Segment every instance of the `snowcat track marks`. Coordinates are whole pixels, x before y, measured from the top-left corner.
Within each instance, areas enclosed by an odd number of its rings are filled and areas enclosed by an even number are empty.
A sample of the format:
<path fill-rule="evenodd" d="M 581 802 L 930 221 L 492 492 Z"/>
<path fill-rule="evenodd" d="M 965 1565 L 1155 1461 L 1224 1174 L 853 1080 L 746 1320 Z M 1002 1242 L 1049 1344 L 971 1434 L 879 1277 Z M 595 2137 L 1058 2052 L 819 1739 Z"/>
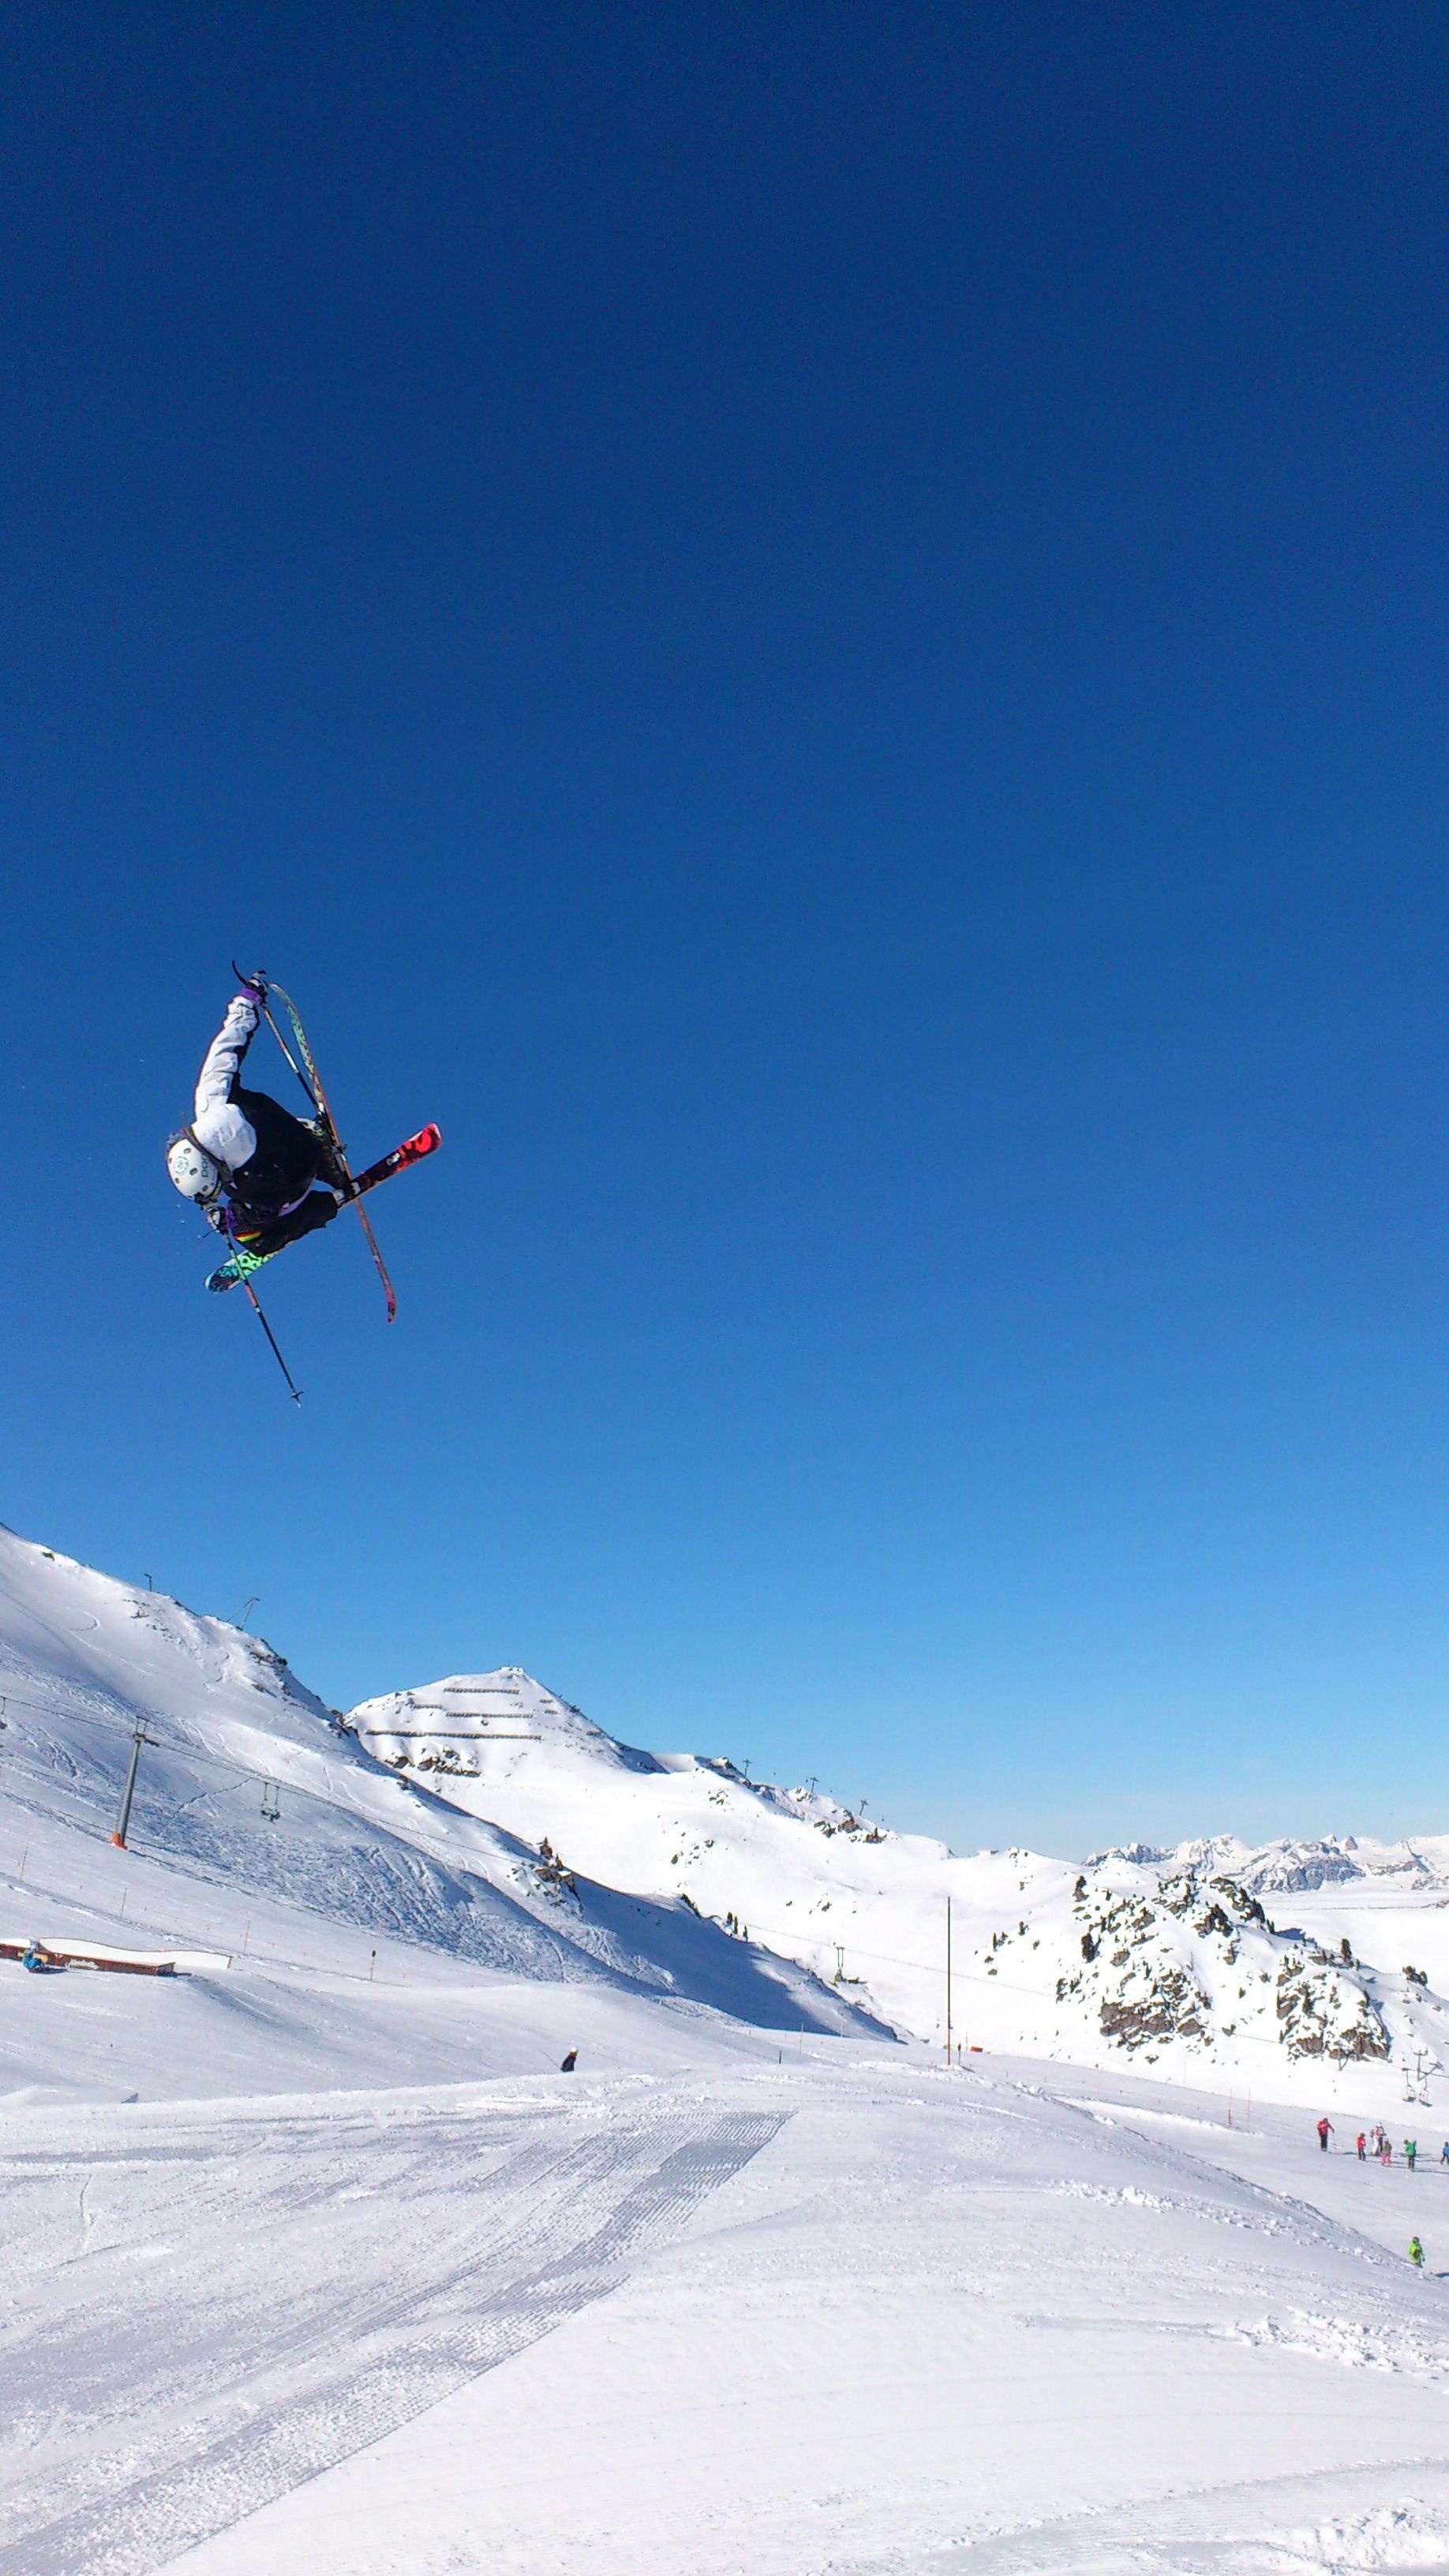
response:
<path fill-rule="evenodd" d="M 372 2115 L 270 2123 L 238 2172 L 234 2150 L 205 2135 L 203 2120 L 167 2126 L 164 2155 L 140 2154 L 135 2141 L 99 2160 L 141 2198 L 132 2223 L 144 2233 L 172 2220 L 179 2163 L 201 2191 L 217 2175 L 241 2226 L 285 2236 L 289 2210 L 366 2207 L 338 2198 L 339 2180 L 389 2190 L 409 2241 L 405 2264 L 391 2236 L 369 2282 L 345 2261 L 300 2294 L 278 2254 L 247 2284 L 233 2349 L 217 2328 L 211 2266 L 200 2254 L 145 2282 L 138 2316 L 135 2280 L 126 2281 L 124 2338 L 113 2303 L 76 2288 L 74 2306 L 29 2337 L 23 2365 L 65 2394 L 67 2434 L 43 2463 L 32 2448 L 11 2491 L 11 2534 L 0 2547 L 1 2576 L 142 2576 L 374 2442 L 530 2345 L 619 2285 L 635 2257 L 670 2239 L 705 2199 L 768 2145 L 790 2114 L 687 2105 L 665 2099 L 645 2103 L 607 2134 L 507 2136 L 448 2107 L 380 2137 Z M 475 2179 L 480 2148 L 505 2146 L 463 2242 L 431 2227 L 430 2187 L 450 2146 Z M 73 2155 L 48 2149 L 35 2176 L 73 2190 L 65 2166 L 97 2166 L 95 2140 Z M 116 2353 L 156 2378 L 117 2385 Z M 324 2173 L 298 2174 L 313 2132 Z M 105 2342 L 107 2368 L 96 2368 L 96 2341 Z"/>

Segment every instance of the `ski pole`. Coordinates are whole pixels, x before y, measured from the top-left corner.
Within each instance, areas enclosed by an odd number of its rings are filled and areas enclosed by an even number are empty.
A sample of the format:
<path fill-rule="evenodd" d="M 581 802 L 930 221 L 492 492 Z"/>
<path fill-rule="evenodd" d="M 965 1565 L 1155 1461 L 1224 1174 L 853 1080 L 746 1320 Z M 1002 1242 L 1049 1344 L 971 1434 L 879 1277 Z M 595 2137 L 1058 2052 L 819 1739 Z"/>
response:
<path fill-rule="evenodd" d="M 259 1300 L 249 1280 L 243 1279 L 242 1283 L 262 1326 L 295 1403 L 300 1406 L 302 1397 L 293 1380 Z"/>
<path fill-rule="evenodd" d="M 310 1096 L 318 1119 L 326 1124 L 336 1159 L 350 1186 L 353 1179 L 308 1040 L 293 1000 L 278 983 L 269 988 L 279 997 L 289 1018 L 306 1073 L 300 1076 Z M 357 1193 L 351 1193 L 367 1243 L 384 1289 L 389 1324 L 396 1318 L 397 1305 L 396 1293 L 367 1214 L 357 1203 Z M 298 1070 L 268 1007 L 267 1014 L 288 1061 Z"/>
<path fill-rule="evenodd" d="M 282 1035 L 268 1002 L 263 1005 L 265 1016 L 284 1056 L 307 1095 L 314 1112 L 319 1111 L 322 1106 L 309 1080 L 295 1060 Z"/>
<path fill-rule="evenodd" d="M 297 1063 L 285 1041 L 270 1007 L 269 995 L 270 985 L 265 977 L 246 976 L 233 959 L 232 970 L 240 985 L 260 991 L 260 1008 L 289 1066 L 306 1092 L 311 1106 L 315 1111 L 323 1106 L 314 1087 Z"/>

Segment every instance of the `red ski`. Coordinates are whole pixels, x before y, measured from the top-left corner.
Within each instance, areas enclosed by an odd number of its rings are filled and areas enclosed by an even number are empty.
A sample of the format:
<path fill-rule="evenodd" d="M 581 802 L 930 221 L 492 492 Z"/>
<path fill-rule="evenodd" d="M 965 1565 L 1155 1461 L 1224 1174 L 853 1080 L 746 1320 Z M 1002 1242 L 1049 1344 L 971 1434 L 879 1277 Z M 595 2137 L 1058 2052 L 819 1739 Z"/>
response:
<path fill-rule="evenodd" d="M 352 1180 L 351 1197 L 358 1197 L 401 1170 L 435 1152 L 441 1144 L 441 1133 L 436 1124 L 431 1122 Z"/>

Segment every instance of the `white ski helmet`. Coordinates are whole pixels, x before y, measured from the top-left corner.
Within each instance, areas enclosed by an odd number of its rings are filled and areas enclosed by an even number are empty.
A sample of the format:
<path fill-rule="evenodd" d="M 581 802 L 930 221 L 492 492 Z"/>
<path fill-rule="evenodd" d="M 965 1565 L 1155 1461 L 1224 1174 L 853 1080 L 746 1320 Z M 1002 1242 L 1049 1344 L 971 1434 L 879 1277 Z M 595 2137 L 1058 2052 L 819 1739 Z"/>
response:
<path fill-rule="evenodd" d="M 170 1140 L 166 1157 L 168 1173 L 174 1185 L 181 1194 L 191 1200 L 205 1203 L 216 1196 L 221 1185 L 221 1167 L 197 1142 L 189 1130 L 183 1130 Z"/>

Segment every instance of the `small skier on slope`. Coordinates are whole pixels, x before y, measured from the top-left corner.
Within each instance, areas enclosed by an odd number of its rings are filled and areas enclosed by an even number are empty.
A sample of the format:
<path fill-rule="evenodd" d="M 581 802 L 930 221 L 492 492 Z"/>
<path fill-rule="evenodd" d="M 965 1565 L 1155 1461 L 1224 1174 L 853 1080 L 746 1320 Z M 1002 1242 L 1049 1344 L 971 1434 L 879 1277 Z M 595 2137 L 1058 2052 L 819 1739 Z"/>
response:
<path fill-rule="evenodd" d="M 233 1254 L 207 1281 L 213 1290 L 228 1288 L 270 1256 L 331 1221 L 351 1193 L 333 1159 L 331 1142 L 321 1123 L 297 1118 L 264 1093 L 243 1087 L 240 1069 L 266 1003 L 267 981 L 261 974 L 244 979 L 205 1058 L 197 1083 L 192 1121 L 169 1140 L 166 1167 L 177 1190 L 200 1206 L 209 1223 L 234 1246 Z"/>

